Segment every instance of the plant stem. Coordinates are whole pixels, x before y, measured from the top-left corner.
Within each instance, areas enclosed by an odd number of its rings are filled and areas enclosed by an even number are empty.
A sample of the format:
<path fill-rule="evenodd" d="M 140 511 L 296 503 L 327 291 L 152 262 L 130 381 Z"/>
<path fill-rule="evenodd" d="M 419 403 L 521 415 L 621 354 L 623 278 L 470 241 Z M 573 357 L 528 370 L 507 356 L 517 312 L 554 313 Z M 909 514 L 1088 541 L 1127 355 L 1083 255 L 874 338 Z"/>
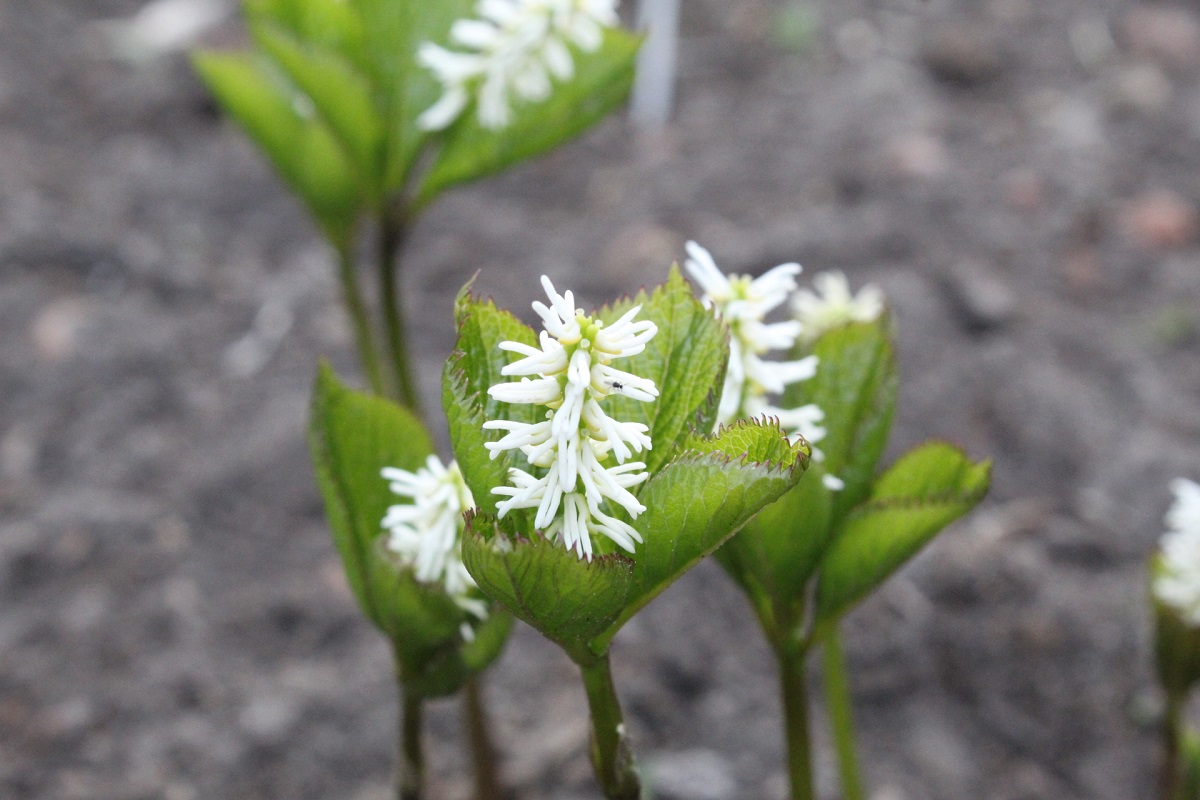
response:
<path fill-rule="evenodd" d="M 864 795 L 860 771 L 857 758 L 852 704 L 847 666 L 838 627 L 833 624 L 822 641 L 825 692 L 838 762 L 844 800 L 863 800 Z"/>
<path fill-rule="evenodd" d="M 339 244 L 336 249 L 339 266 L 339 275 L 344 303 L 350 318 L 360 362 L 372 392 L 377 395 L 384 394 L 384 386 L 375 342 L 372 334 L 370 320 L 359 282 L 355 262 L 349 244 Z"/>
<path fill-rule="evenodd" d="M 422 699 L 401 687 L 401 711 L 398 736 L 395 787 L 397 800 L 421 800 L 424 793 L 424 761 L 421 740 Z"/>
<path fill-rule="evenodd" d="M 791 789 L 791 800 L 815 800 L 809 731 L 806 669 L 805 669 L 807 650 L 787 643 L 776 648 L 780 673 L 780 680 L 784 713 L 785 739 Z"/>
<path fill-rule="evenodd" d="M 640 781 L 635 769 L 633 755 L 626 737 L 621 709 L 612 680 L 608 654 L 593 662 L 580 667 L 587 695 L 592 725 L 591 740 L 591 757 L 595 774 L 607 800 L 638 800 L 640 793 Z"/>
<path fill-rule="evenodd" d="M 1161 796 L 1162 800 L 1183 800 L 1182 774 L 1180 754 L 1182 739 L 1182 711 L 1183 699 L 1177 692 L 1169 691 L 1167 693 L 1162 732 L 1163 736 L 1163 751 L 1162 772 L 1160 778 Z"/>
<path fill-rule="evenodd" d="M 476 792 L 476 800 L 503 800 L 509 796 L 503 788 L 498 775 L 496 751 L 491 738 L 487 715 L 483 703 L 482 690 L 479 677 L 471 677 L 466 683 L 464 690 L 464 708 L 473 761 Z"/>
<path fill-rule="evenodd" d="M 398 290 L 398 279 L 400 268 L 400 255 L 406 236 L 406 224 L 402 213 L 388 209 L 380 215 L 379 226 L 378 271 L 384 322 L 395 380 L 396 400 L 420 417 L 420 404 L 411 369 L 411 362 L 407 348 L 402 299 Z"/>

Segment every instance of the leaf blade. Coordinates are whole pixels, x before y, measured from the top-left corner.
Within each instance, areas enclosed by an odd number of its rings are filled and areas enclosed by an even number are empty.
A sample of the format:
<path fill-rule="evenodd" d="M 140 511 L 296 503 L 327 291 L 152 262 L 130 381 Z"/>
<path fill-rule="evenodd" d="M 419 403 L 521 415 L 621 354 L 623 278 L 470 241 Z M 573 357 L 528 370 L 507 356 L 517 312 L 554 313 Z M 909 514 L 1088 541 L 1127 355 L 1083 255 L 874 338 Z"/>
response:
<path fill-rule="evenodd" d="M 706 555 L 714 551 L 752 517 L 798 482 L 809 460 L 805 447 L 790 444 L 777 425 L 757 422 L 740 423 L 704 440 L 703 446 L 687 450 L 652 477 L 639 497 L 647 509 L 633 524 L 644 539 L 636 554 L 628 605 L 606 633 L 592 644 L 593 650 L 601 653 L 621 625 Z M 780 455 L 779 461 L 753 459 L 764 454 Z"/>
<path fill-rule="evenodd" d="M 464 539 L 464 563 L 481 588 L 497 602 L 560 646 L 578 662 L 591 659 L 586 643 L 609 626 L 624 607 L 632 579 L 633 567 L 630 559 L 617 555 L 599 556 L 590 561 L 582 560 L 573 552 L 538 535 L 528 539 L 514 537 L 502 530 L 495 519 L 486 515 L 470 514 L 468 518 L 468 534 Z"/>
<path fill-rule="evenodd" d="M 504 620 L 487 620 L 477 626 L 487 638 L 477 644 L 463 641 L 460 630 L 471 618 L 438 583 L 424 584 L 387 549 L 381 522 L 388 507 L 398 501 L 380 472 L 385 465 L 413 471 L 421 467 L 434 448 L 422 424 L 409 411 L 384 399 L 349 389 L 340 382 L 327 365 L 322 365 L 317 377 L 310 428 L 310 446 L 336 549 L 341 557 L 351 589 L 364 613 L 390 640 L 401 679 L 411 692 L 429 697 L 452 693 L 477 668 L 482 668 L 499 654 L 507 628 Z"/>
<path fill-rule="evenodd" d="M 490 175 L 553 149 L 578 136 L 601 120 L 626 99 L 632 86 L 636 53 L 640 45 L 640 38 L 621 30 L 609 29 L 599 50 L 593 53 L 574 52 L 575 74 L 572 80 L 555 85 L 552 96 L 542 103 L 516 107 L 512 124 L 498 132 L 484 128 L 472 114 L 465 114 L 442 136 L 441 147 L 417 194 L 417 205 L 421 206 L 450 187 Z"/>
<path fill-rule="evenodd" d="M 201 51 L 193 56 L 193 66 L 219 103 L 266 155 L 280 176 L 306 205 L 324 234 L 338 247 L 346 247 L 351 239 L 363 202 L 346 158 L 330 133 L 319 123 L 303 118 L 296 110 L 293 96 L 252 56 Z"/>
<path fill-rule="evenodd" d="M 259 47 L 282 68 L 289 78 L 307 97 L 353 166 L 356 180 L 371 197 L 378 197 L 380 193 L 379 180 L 383 129 L 378 110 L 374 106 L 371 87 L 354 66 L 339 54 L 292 37 L 278 25 L 258 24 L 251 27 Z"/>
<path fill-rule="evenodd" d="M 851 323 L 828 331 L 817 340 L 812 351 L 820 360 L 814 378 L 790 386 L 783 403 L 789 408 L 815 402 L 825 413 L 826 436 L 818 445 L 826 456 L 822 466 L 826 473 L 840 478 L 846 484 L 833 500 L 832 524 L 836 525 L 848 511 L 868 496 L 889 435 L 897 398 L 898 378 L 890 319 L 885 315 L 873 322 Z"/>
<path fill-rule="evenodd" d="M 413 471 L 423 466 L 426 457 L 433 453 L 433 445 L 423 427 L 412 415 L 398 407 L 386 409 L 386 401 L 354 392 L 340 382 L 327 364 L 321 364 L 313 395 L 309 434 L 310 448 L 336 546 L 343 560 L 352 591 L 369 618 L 381 629 L 386 629 L 384 617 L 370 586 L 371 571 L 377 558 L 372 551 L 383 531 L 381 523 L 393 496 L 379 471 L 386 465 Z"/>
<path fill-rule="evenodd" d="M 468 286 L 460 293 L 455 306 L 458 335 L 455 350 L 443 368 L 443 405 L 449 424 L 453 450 L 478 507 L 489 514 L 498 514 L 496 497 L 491 489 L 508 484 L 509 470 L 514 467 L 527 468 L 527 464 L 512 451 L 500 452 L 494 459 L 484 445 L 503 437 L 503 431 L 484 431 L 483 424 L 489 420 L 505 419 L 520 422 L 533 422 L 541 408 L 532 405 L 500 403 L 488 394 L 488 389 L 493 385 L 511 380 L 501 372 L 512 358 L 498 346 L 504 340 L 535 346 L 535 333 L 509 312 L 498 310 L 491 300 L 482 300 L 471 295 Z M 517 518 L 524 518 L 522 512 L 516 512 Z"/>
<path fill-rule="evenodd" d="M 816 618 L 818 626 L 831 623 L 901 566 L 947 525 L 974 507 L 985 495 L 990 483 L 990 461 L 973 462 L 958 448 L 942 442 L 927 442 L 906 453 L 877 480 L 870 497 L 848 516 L 842 530 L 822 558 L 816 596 Z"/>
<path fill-rule="evenodd" d="M 655 472 L 670 460 L 693 432 L 707 434 L 711 432 L 728 357 L 728 339 L 725 330 L 709 311 L 698 302 L 676 266 L 672 266 L 666 282 L 649 293 L 642 291 L 632 298 L 601 310 L 598 316 L 608 324 L 638 305 L 643 307 L 637 319 L 650 319 L 658 326 L 658 332 L 643 352 L 620 363 L 620 369 L 654 381 L 661 394 L 653 402 L 647 403 L 614 394 L 608 400 L 611 416 L 622 421 L 639 422 L 648 426 L 654 448 L 643 457 L 650 471 Z"/>
<path fill-rule="evenodd" d="M 383 171 L 383 189 L 388 192 L 398 192 L 406 186 L 414 163 L 430 136 L 416 126 L 416 118 L 437 100 L 441 90 L 440 85 L 429 71 L 418 64 L 416 55 L 421 42 L 428 41 L 446 45 L 453 21 L 470 16 L 474 0 L 350 0 L 360 17 L 364 28 L 364 57 L 368 62 L 385 120 L 386 160 Z"/>

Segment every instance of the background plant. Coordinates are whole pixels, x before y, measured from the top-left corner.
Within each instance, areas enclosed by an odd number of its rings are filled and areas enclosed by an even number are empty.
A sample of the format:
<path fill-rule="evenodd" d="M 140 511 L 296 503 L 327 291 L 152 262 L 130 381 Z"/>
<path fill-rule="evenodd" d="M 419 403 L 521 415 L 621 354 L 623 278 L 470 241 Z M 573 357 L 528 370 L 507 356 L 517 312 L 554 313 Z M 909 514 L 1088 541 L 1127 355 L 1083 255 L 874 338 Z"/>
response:
<path fill-rule="evenodd" d="M 352 591 L 366 615 L 391 643 L 402 703 L 397 760 L 397 795 L 405 800 L 423 797 L 423 761 L 420 742 L 421 711 L 424 700 L 455 693 L 498 657 L 510 631 L 511 616 L 493 607 L 481 622 L 439 584 L 419 580 L 413 568 L 403 562 L 387 547 L 379 523 L 396 499 L 379 473 L 386 467 L 416 471 L 435 450 L 421 422 L 411 412 L 386 400 L 345 387 L 327 366 L 321 367 L 314 395 L 310 443 L 330 526 Z M 482 796 L 494 796 L 499 789 L 486 764 L 478 765 Z"/>
<path fill-rule="evenodd" d="M 638 38 L 615 28 L 604 28 L 594 53 L 573 49 L 570 79 L 558 79 L 541 102 L 515 102 L 507 126 L 488 127 L 473 113 L 463 113 L 435 131 L 417 123 L 444 96 L 443 82 L 417 58 L 423 45 L 454 48 L 451 33 L 454 22 L 471 17 L 474 0 L 248 0 L 243 7 L 254 47 L 247 53 L 204 52 L 194 58 L 198 71 L 220 103 L 268 157 L 286 183 L 299 196 L 336 255 L 344 303 L 351 318 L 363 370 L 373 391 L 415 409 L 419 401 L 408 352 L 400 283 L 402 250 L 420 213 L 446 189 L 488 176 L 559 146 L 588 129 L 624 101 L 632 81 Z M 358 255 L 364 247 L 372 253 L 379 320 L 374 320 L 359 278 Z"/>
<path fill-rule="evenodd" d="M 814 798 L 806 675 L 807 656 L 818 646 L 823 649 L 825 686 L 845 798 L 853 800 L 864 796 L 855 753 L 848 677 L 838 631 L 838 620 L 949 524 L 980 502 L 989 485 L 990 462 L 973 462 L 958 448 L 942 442 L 925 443 L 909 450 L 879 475 L 876 468 L 887 444 L 898 388 L 891 319 L 882 309 L 873 320 L 854 322 L 851 318 L 822 320 L 811 310 L 791 354 L 794 359 L 816 356 L 818 363 L 814 377 L 787 386 L 780 404 L 784 409 L 814 406 L 824 411 L 820 451 L 804 480 L 747 524 L 743 532 L 717 552 L 717 560 L 747 595 L 778 660 L 793 800 Z M 839 298 L 845 312 L 848 298 Z"/>
<path fill-rule="evenodd" d="M 543 29 L 540 41 L 508 28 L 494 11 L 506 9 L 514 23 L 545 22 L 523 4 L 475 5 L 473 0 L 247 0 L 243 7 L 254 48 L 245 53 L 199 53 L 194 66 L 225 110 L 241 125 L 304 204 L 335 254 L 340 285 L 364 375 L 373 394 L 391 398 L 419 415 L 419 394 L 405 322 L 401 275 L 403 248 L 421 212 L 446 189 L 493 174 L 558 146 L 591 127 L 622 102 L 629 92 L 638 39 L 614 27 L 616 13 L 595 2 L 570 18 L 570 30 Z M 312 444 L 333 533 L 349 581 L 364 612 L 391 640 L 403 699 L 398 788 L 404 797 L 420 796 L 419 720 L 421 700 L 457 689 L 465 683 L 481 794 L 494 784 L 478 691 L 469 677 L 496 657 L 508 628 L 503 614 L 490 616 L 473 643 L 457 639 L 462 613 L 447 606 L 445 593 L 422 585 L 379 542 L 386 498 L 381 468 L 416 469 L 433 449 L 419 419 L 349 392 L 323 371 L 314 400 Z M 496 73 L 489 58 L 526 58 L 498 87 L 488 83 Z M 363 252 L 373 267 L 375 292 L 364 292 L 358 259 Z M 382 443 L 353 430 L 356 414 L 376 436 L 400 435 L 402 443 Z M 532 45 L 543 49 L 530 53 L 513 49 Z M 477 69 L 469 75 L 460 68 L 470 61 Z M 476 7 L 486 19 L 469 20 Z"/>

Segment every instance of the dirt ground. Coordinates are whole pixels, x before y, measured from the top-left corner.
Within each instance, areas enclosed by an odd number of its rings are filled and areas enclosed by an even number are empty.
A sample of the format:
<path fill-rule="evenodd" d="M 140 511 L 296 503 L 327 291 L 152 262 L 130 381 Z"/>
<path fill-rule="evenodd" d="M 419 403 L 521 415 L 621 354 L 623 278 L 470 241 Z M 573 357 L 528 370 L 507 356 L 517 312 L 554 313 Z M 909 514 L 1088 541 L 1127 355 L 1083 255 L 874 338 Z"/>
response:
<path fill-rule="evenodd" d="M 452 345 L 451 297 L 477 269 L 480 289 L 526 316 L 542 272 L 592 303 L 659 279 L 690 237 L 708 246 L 727 270 L 756 272 L 790 259 L 884 286 L 897 314 L 904 381 L 892 452 L 936 436 L 996 460 L 991 497 L 846 620 L 866 772 L 877 800 L 1126 800 L 1151 797 L 1155 749 L 1144 562 L 1160 531 L 1172 476 L 1200 477 L 1200 9 L 1196 5 L 1085 0 L 823 0 L 686 0 L 677 114 L 666 134 L 643 136 L 616 118 L 575 145 L 500 178 L 451 194 L 433 208 L 413 236 L 405 281 L 427 406 L 437 406 L 437 369 Z M 319 355 L 356 375 L 328 254 L 301 211 L 238 131 L 221 119 L 180 54 L 131 66 L 104 56 L 92 22 L 135 12 L 135 0 L 0 1 L 0 797 L 105 800 L 382 800 L 388 796 L 396 707 L 385 645 L 352 604 L 327 534 L 303 438 L 309 389 Z M 613 661 L 633 737 L 665 800 L 783 800 L 786 791 L 772 659 L 741 597 L 714 565 L 702 564 L 618 636 Z M 530 629 L 519 627 L 486 685 L 508 776 L 523 800 L 597 798 L 585 753 L 584 699 L 572 664 Z M 431 709 L 430 747 L 437 798 L 467 799 L 456 703 L 444 700 Z M 829 742 L 818 732 L 824 797 L 835 797 Z M 232 18 L 211 38 L 236 44 L 241 24 Z"/>

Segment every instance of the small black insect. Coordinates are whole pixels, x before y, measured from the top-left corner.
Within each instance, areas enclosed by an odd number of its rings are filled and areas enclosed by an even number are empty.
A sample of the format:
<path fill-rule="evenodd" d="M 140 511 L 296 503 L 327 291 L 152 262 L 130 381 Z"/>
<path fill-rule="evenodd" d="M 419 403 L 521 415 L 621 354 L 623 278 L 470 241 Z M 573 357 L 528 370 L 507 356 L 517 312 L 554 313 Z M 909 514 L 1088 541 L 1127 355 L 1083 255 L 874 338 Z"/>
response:
<path fill-rule="evenodd" d="M 624 388 L 623 384 L 617 381 L 612 381 L 610 384 L 610 388 L 617 392 L 621 392 Z"/>

